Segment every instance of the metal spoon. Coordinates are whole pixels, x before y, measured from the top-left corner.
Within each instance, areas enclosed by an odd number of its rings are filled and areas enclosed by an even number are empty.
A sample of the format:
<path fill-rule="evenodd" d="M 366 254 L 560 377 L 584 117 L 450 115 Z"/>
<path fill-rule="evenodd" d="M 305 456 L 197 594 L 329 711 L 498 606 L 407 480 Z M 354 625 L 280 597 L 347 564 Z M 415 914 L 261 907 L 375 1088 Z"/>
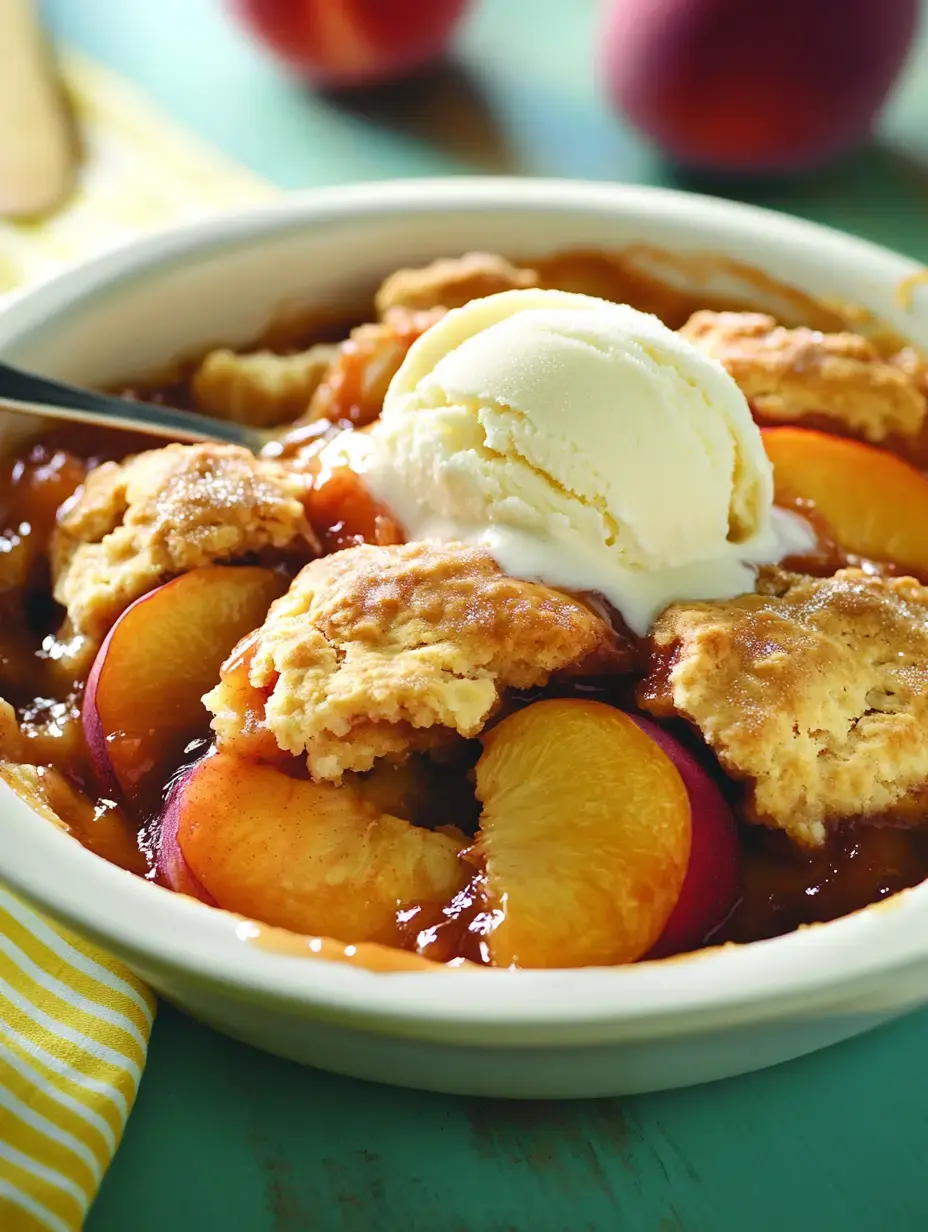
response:
<path fill-rule="evenodd" d="M 272 435 L 239 423 L 214 419 L 192 412 L 112 396 L 42 377 L 0 362 L 0 410 L 129 430 L 178 441 L 216 441 L 242 446 L 258 454 Z"/>

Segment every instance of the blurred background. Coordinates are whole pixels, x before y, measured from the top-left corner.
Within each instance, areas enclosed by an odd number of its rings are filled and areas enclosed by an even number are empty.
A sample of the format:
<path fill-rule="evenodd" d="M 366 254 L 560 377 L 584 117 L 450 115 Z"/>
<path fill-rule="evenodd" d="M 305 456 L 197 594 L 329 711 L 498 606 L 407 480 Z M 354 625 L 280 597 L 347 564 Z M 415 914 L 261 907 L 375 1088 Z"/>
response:
<path fill-rule="evenodd" d="M 166 0 L 45 0 L 41 18 L 58 46 L 75 48 L 128 78 L 168 114 L 252 172 L 283 189 L 388 177 L 481 173 L 579 177 L 674 186 L 731 196 L 825 221 L 928 260 L 928 42 L 918 0 L 623 0 Z"/>

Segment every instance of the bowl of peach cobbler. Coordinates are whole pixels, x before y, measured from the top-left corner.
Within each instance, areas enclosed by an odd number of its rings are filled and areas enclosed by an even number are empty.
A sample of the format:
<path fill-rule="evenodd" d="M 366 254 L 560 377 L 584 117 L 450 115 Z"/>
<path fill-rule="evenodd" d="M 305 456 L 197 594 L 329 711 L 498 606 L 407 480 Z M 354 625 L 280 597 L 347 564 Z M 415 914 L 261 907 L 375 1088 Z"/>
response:
<path fill-rule="evenodd" d="M 517 1095 L 603 1094 L 703 1081 L 808 1052 L 928 999 L 928 363 L 915 272 L 902 258 L 814 226 L 706 198 L 612 186 L 492 181 L 384 185 L 320 192 L 135 243 L 32 290 L 0 313 L 0 356 L 60 379 L 259 428 L 264 447 L 163 441 L 114 429 L 0 419 L 0 875 L 13 890 L 122 957 L 161 993 L 221 1029 L 287 1056 L 361 1076 L 455 1091 Z"/>

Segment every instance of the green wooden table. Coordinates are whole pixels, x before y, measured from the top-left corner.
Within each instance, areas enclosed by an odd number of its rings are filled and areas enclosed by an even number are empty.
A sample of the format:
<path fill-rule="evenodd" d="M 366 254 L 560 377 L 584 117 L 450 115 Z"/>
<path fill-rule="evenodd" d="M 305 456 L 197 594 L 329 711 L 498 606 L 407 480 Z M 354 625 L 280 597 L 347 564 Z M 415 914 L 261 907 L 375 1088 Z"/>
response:
<path fill-rule="evenodd" d="M 426 1095 L 361 1084 L 275 1060 L 218 1036 L 165 1007 L 159 1013 L 143 1087 L 122 1147 L 87 1226 L 93 1232 L 487 1232 L 673 1232 L 777 1232 L 788 1227 L 819 1232 L 905 1232 L 928 1227 L 928 1085 L 923 1078 L 928 1012 L 916 1014 L 867 1037 L 777 1069 L 712 1087 L 646 1097 L 567 1104 L 511 1104 Z M 483 0 L 462 41 L 458 67 L 421 84 L 343 104 L 317 98 L 285 78 L 242 35 L 213 0 L 47 0 L 55 32 L 134 79 L 177 117 L 257 172 L 286 188 L 373 178 L 474 172 L 564 175 L 680 185 L 726 192 L 852 230 L 928 261 L 928 42 L 921 49 L 886 118 L 880 142 L 839 169 L 785 186 L 708 185 L 680 178 L 602 108 L 590 74 L 595 0 Z"/>

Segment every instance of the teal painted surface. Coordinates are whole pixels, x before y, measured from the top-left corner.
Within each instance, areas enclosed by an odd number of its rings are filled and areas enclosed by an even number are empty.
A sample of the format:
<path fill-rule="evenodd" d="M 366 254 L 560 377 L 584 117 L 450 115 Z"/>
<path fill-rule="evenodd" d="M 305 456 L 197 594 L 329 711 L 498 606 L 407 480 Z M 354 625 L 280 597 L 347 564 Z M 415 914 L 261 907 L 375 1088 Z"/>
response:
<path fill-rule="evenodd" d="M 924 1012 L 858 1040 L 774 1070 L 707 1087 L 628 1099 L 523 1104 L 430 1095 L 365 1084 L 294 1066 L 223 1039 L 162 1006 L 142 1090 L 124 1141 L 88 1224 L 88 1232 L 482 1232 L 835 1232 L 922 1232 L 928 1224 L 928 1194 L 924 1164 L 928 1119 L 928 1090 L 921 1078 L 928 1020 Z"/>
<path fill-rule="evenodd" d="M 356 1083 L 262 1056 L 162 1008 L 154 1034 L 148 1071 L 125 1140 L 88 1223 L 88 1232 L 439 1232 L 778 1232 L 786 1228 L 824 1232 L 914 1232 L 928 1227 L 928 1086 L 923 1077 L 928 1011 L 801 1062 L 712 1087 L 625 1100 L 518 1105 L 423 1095 Z M 709 185 L 682 180 L 601 108 L 590 71 L 594 0 L 483 0 L 465 35 L 457 69 L 423 83 L 345 106 L 311 96 L 250 45 L 212 0 L 50 0 L 46 6 L 57 33 L 133 78 L 174 115 L 255 170 L 286 188 L 382 177 L 477 171 L 580 176 L 709 188 L 844 227 L 928 260 L 928 43 L 923 43 L 889 112 L 878 144 L 837 169 L 786 186 Z"/>

